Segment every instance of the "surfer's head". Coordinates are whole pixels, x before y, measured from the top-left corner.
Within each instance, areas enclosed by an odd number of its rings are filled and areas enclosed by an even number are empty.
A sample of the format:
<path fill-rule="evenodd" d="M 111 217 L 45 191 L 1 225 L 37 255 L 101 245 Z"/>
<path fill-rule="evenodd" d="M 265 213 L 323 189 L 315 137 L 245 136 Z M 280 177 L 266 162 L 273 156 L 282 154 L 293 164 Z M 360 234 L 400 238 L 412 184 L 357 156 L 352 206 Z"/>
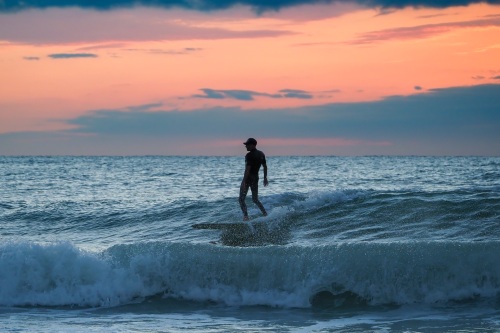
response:
<path fill-rule="evenodd" d="M 245 145 L 247 151 L 251 151 L 255 149 L 256 149 L 257 142 L 256 139 L 252 138 L 248 138 L 246 142 L 242 143 Z"/>

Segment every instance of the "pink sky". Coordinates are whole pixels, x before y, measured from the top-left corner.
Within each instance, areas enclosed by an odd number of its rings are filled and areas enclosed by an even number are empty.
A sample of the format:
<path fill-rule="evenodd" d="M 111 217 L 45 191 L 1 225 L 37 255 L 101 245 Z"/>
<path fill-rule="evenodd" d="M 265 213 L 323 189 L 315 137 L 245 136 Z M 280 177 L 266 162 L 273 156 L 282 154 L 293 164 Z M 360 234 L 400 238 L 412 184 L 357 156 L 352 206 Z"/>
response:
<path fill-rule="evenodd" d="M 343 2 L 319 5 L 303 5 L 257 14 L 248 7 L 239 6 L 228 9 L 209 12 L 140 7 L 102 11 L 71 8 L 29 9 L 17 12 L 0 14 L 0 144 L 3 134 L 35 132 L 52 133 L 78 128 L 71 120 L 103 110 L 119 110 L 133 113 L 135 107 L 143 112 L 188 112 L 218 108 L 235 108 L 247 112 L 285 110 L 293 114 L 295 109 L 322 105 L 377 102 L 396 95 L 406 96 L 424 94 L 436 89 L 500 83 L 500 6 L 482 4 L 441 8 L 403 8 L 384 11 Z M 292 132 L 279 138 L 273 133 L 261 133 L 278 155 L 284 142 L 312 147 L 365 145 L 368 152 L 372 146 L 390 146 L 394 138 L 374 138 L 370 140 L 353 135 L 341 138 L 334 133 L 329 137 L 295 137 Z M 15 141 L 8 141 L 9 149 L 0 150 L 0 154 L 12 154 L 16 147 Z M 219 142 L 241 141 L 236 136 L 218 138 Z M 241 130 L 241 140 L 252 134 L 247 130 Z M 140 154 L 140 145 L 130 154 Z M 319 149 L 323 154 L 336 151 Z M 114 154 L 111 145 L 107 153 Z M 84 152 L 93 153 L 88 146 Z M 231 123 L 226 126 L 245 126 Z M 490 154 L 500 153 L 493 148 Z"/>

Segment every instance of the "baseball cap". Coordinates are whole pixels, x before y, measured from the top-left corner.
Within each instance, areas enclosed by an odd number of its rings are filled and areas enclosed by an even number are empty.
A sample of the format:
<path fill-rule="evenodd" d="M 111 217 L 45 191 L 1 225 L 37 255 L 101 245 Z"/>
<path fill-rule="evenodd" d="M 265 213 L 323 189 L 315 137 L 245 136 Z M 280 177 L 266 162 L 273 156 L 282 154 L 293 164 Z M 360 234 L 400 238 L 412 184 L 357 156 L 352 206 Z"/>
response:
<path fill-rule="evenodd" d="M 242 143 L 245 145 L 254 144 L 252 145 L 257 145 L 257 140 L 253 138 L 248 138 L 246 142 Z"/>

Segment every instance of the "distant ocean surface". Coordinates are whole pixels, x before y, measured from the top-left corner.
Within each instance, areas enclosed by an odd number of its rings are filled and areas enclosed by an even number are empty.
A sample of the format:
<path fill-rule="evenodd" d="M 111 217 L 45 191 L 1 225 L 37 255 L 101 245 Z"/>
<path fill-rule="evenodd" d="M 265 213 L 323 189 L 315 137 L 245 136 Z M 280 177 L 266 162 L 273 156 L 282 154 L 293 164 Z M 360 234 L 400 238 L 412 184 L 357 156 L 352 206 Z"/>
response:
<path fill-rule="evenodd" d="M 270 215 L 264 218 L 248 196 L 247 202 L 252 220 L 246 232 L 192 229 L 194 223 L 242 222 L 238 194 L 244 168 L 244 157 L 0 157 L 0 332 L 430 332 L 500 332 L 500 158 L 473 157 L 269 157 L 268 161 L 270 186 L 260 186 L 260 198 Z"/>

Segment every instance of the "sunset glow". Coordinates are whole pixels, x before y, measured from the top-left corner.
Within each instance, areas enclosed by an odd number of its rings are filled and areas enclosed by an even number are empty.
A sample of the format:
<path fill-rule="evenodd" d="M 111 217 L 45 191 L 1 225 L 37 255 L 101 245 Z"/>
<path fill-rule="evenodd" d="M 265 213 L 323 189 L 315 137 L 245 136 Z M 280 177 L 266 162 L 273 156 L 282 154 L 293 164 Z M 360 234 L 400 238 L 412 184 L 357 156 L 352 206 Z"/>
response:
<path fill-rule="evenodd" d="M 236 154 L 241 147 L 229 148 L 222 142 L 239 142 L 249 136 L 260 136 L 274 154 L 294 154 L 283 143 L 299 146 L 298 154 L 416 154 L 477 154 L 500 155 L 500 85 L 500 6 L 482 3 L 443 8 L 419 7 L 392 8 L 366 7 L 354 2 L 337 2 L 318 4 L 304 2 L 301 6 L 285 7 L 278 11 L 268 10 L 258 13 L 245 5 L 210 11 L 169 8 L 140 7 L 99 10 L 73 7 L 40 9 L 34 8 L 12 11 L 0 5 L 0 121 L 0 154 L 182 154 Z M 429 138 L 416 135 L 401 146 L 397 131 L 392 133 L 391 122 L 395 115 L 383 108 L 392 96 L 409 97 L 408 101 L 427 98 L 449 89 L 483 86 L 494 92 L 485 111 L 485 137 L 473 138 L 472 147 L 461 150 L 447 139 L 438 143 L 440 150 L 426 149 Z M 83 127 L 79 120 L 107 111 L 106 115 L 165 113 L 190 113 L 195 123 L 197 115 L 210 113 L 215 110 L 229 110 L 216 136 L 206 133 L 205 142 L 212 141 L 211 145 L 194 149 L 188 138 L 182 138 L 166 131 L 153 137 L 138 134 L 124 141 L 134 141 L 134 149 L 119 145 L 122 141 L 107 123 L 99 122 L 104 116 L 95 116 L 91 126 Z M 298 113 L 311 112 L 308 108 L 332 108 L 325 121 L 347 121 L 350 130 L 342 134 L 319 130 L 302 135 L 273 117 L 280 112 L 291 121 Z M 387 136 L 366 137 L 362 134 L 367 115 L 358 119 L 352 112 L 333 117 L 336 108 L 368 108 L 371 104 L 373 112 L 381 111 L 380 126 L 388 126 Z M 240 113 L 251 115 L 257 123 L 275 121 L 276 127 L 287 126 L 279 131 L 261 129 Z M 108 143 L 94 151 L 95 142 L 88 141 L 82 131 Z M 168 150 L 171 141 L 186 142 L 186 146 Z M 26 144 L 35 135 L 40 147 Z M 433 105 L 437 113 L 452 105 Z M 148 126 L 136 120 L 126 126 Z M 362 145 L 362 150 L 348 148 Z M 63 135 L 67 140 L 57 141 Z"/>

